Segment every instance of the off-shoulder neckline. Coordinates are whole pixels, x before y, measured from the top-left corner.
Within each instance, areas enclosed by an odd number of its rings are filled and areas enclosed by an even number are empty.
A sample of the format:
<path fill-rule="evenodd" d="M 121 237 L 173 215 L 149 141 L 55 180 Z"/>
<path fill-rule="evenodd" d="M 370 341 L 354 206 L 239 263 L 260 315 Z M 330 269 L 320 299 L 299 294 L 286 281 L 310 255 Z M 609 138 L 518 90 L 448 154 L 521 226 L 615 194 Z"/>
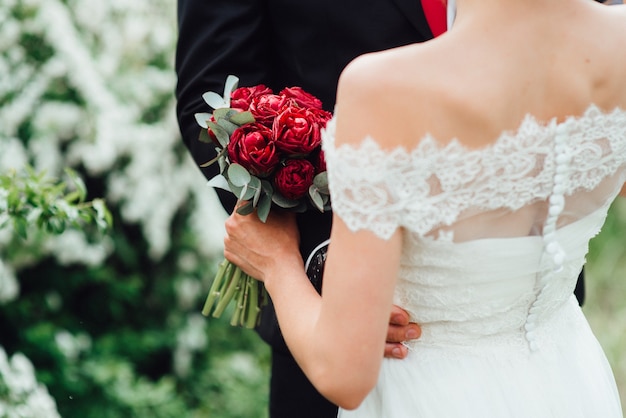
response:
<path fill-rule="evenodd" d="M 597 117 L 609 118 L 618 117 L 622 117 L 626 118 L 626 110 L 618 106 L 609 111 L 602 110 L 597 104 L 591 103 L 582 114 L 576 115 L 569 115 L 559 122 L 558 117 L 553 117 L 548 120 L 541 120 L 529 112 L 523 117 L 517 128 L 514 129 L 504 130 L 493 140 L 480 147 L 470 147 L 463 143 L 458 137 L 454 137 L 450 140 L 445 142 L 439 140 L 433 135 L 429 133 L 424 135 L 410 147 L 403 145 L 398 145 L 384 149 L 385 152 L 392 153 L 397 152 L 410 153 L 420 148 L 425 141 L 436 148 L 441 149 L 453 148 L 462 149 L 469 152 L 495 148 L 502 142 L 507 139 L 516 137 L 522 132 L 532 130 L 545 132 L 546 131 L 555 131 L 560 126 L 565 126 L 570 128 L 585 122 L 589 119 Z M 343 148 L 352 149 L 360 148 L 365 143 L 374 143 L 379 149 L 384 150 L 372 136 L 368 135 L 359 143 L 344 143 L 335 148 L 339 149 Z M 326 136 L 326 143 L 330 139 L 332 147 L 335 143 L 334 131 L 336 122 L 336 118 L 334 115 L 327 125 L 326 130 L 331 132 L 330 137 Z"/>

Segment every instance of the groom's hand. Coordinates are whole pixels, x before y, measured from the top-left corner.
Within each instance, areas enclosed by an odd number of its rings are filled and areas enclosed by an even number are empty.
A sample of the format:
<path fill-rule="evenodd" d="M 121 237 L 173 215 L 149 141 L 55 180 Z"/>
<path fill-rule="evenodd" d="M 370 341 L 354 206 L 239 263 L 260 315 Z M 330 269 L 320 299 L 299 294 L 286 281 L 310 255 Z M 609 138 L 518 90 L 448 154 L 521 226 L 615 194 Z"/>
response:
<path fill-rule="evenodd" d="M 384 356 L 390 358 L 402 359 L 406 357 L 408 353 L 408 348 L 401 343 L 404 341 L 411 340 L 419 338 L 421 334 L 421 329 L 418 324 L 409 322 L 409 317 L 408 313 L 399 307 L 394 305 L 391 312 L 385 347 Z"/>

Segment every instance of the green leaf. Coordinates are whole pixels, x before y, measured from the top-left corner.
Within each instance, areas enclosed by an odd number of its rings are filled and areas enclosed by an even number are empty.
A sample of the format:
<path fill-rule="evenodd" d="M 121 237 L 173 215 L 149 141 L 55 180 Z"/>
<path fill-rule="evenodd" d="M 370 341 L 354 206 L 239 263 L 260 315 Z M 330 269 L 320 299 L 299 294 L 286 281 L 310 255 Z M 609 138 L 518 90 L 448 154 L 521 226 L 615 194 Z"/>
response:
<path fill-rule="evenodd" d="M 248 184 L 251 180 L 251 176 L 247 170 L 242 166 L 233 162 L 228 168 L 227 172 L 229 181 L 236 186 L 242 187 Z"/>
<path fill-rule="evenodd" d="M 230 97 L 232 92 L 236 89 L 238 85 L 239 79 L 237 76 L 232 75 L 228 75 L 225 83 L 224 92 L 224 97 L 227 101 L 229 106 L 230 104 Z"/>
<path fill-rule="evenodd" d="M 76 188 L 79 195 L 79 201 L 85 201 L 87 194 L 87 190 L 84 182 L 75 171 L 70 168 L 66 168 L 65 171 L 70 178 L 72 182 Z"/>
<path fill-rule="evenodd" d="M 239 128 L 239 126 L 233 123 L 226 119 L 217 119 L 217 124 L 225 130 L 229 136 L 232 135 L 235 130 Z"/>
<path fill-rule="evenodd" d="M 270 195 L 264 193 L 261 196 L 257 206 L 257 214 L 260 220 L 265 223 L 269 214 L 271 207 L 272 199 Z"/>
<path fill-rule="evenodd" d="M 231 191 L 229 183 L 227 179 L 222 175 L 216 175 L 207 182 L 207 184 L 209 187 L 222 189 L 227 191 Z"/>
<path fill-rule="evenodd" d="M 225 108 L 229 107 L 230 99 L 229 95 L 227 98 L 228 102 L 218 94 L 214 92 L 207 92 L 201 95 L 205 102 L 213 109 Z"/>
<path fill-rule="evenodd" d="M 113 218 L 111 213 L 105 203 L 104 199 L 94 199 L 92 204 L 95 211 L 97 215 L 95 219 L 98 226 L 101 230 L 105 230 L 109 227 L 113 225 Z"/>
<path fill-rule="evenodd" d="M 239 194 L 238 195 L 238 200 L 246 201 L 250 199 L 254 194 L 254 190 L 250 189 L 247 184 L 242 187 L 242 188 Z"/>
<path fill-rule="evenodd" d="M 261 186 L 265 194 L 266 194 L 271 197 L 274 193 L 273 187 L 271 183 L 267 180 L 261 180 Z"/>
<path fill-rule="evenodd" d="M 208 122 L 207 124 L 208 126 L 215 135 L 218 141 L 223 148 L 227 147 L 230 140 L 230 136 L 228 132 L 223 128 L 219 125 L 214 122 Z"/>
<path fill-rule="evenodd" d="M 243 215 L 248 215 L 252 213 L 253 213 L 254 209 L 252 202 L 248 201 L 243 205 L 238 207 L 236 211 L 238 214 Z"/>
<path fill-rule="evenodd" d="M 279 193 L 278 192 L 274 192 L 272 196 L 272 201 L 277 205 L 282 208 L 294 208 L 298 206 L 300 202 L 296 200 L 289 199 L 283 196 Z"/>
<path fill-rule="evenodd" d="M 230 120 L 230 118 L 240 112 L 238 111 L 233 109 L 227 108 L 219 108 L 221 109 L 216 109 L 213 113 L 213 117 L 216 121 L 220 121 L 218 120 L 223 119 Z"/>
<path fill-rule="evenodd" d="M 255 119 L 250 111 L 246 111 L 242 112 L 239 112 L 235 114 L 230 117 L 230 121 L 240 126 L 251 123 L 255 122 Z"/>
<path fill-rule="evenodd" d="M 205 128 L 204 126 L 205 129 L 201 129 L 199 134 L 198 139 L 200 142 L 207 143 L 213 143 L 213 142 L 208 132 L 208 124 Z"/>
<path fill-rule="evenodd" d="M 315 206 L 320 212 L 324 212 L 324 203 L 323 199 L 318 190 L 313 184 L 309 188 L 309 195 L 312 201 Z"/>
<path fill-rule="evenodd" d="M 316 175 L 313 180 L 313 185 L 318 189 L 320 193 L 325 194 L 329 194 L 328 181 L 328 176 L 326 171 L 325 171 Z"/>
<path fill-rule="evenodd" d="M 196 120 L 196 121 L 201 127 L 206 129 L 208 126 L 207 127 L 207 122 L 211 120 L 211 114 L 207 113 L 195 113 L 194 116 Z"/>

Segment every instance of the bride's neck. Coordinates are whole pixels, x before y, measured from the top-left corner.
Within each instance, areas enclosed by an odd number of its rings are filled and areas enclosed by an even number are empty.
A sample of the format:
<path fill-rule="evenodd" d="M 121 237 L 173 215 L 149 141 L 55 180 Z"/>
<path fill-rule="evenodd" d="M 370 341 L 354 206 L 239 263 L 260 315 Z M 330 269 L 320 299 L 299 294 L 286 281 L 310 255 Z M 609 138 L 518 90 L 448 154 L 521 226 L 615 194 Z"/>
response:
<path fill-rule="evenodd" d="M 548 16 L 557 16 L 562 17 L 577 3 L 583 4 L 591 2 L 595 0 L 455 0 L 456 4 L 456 10 L 455 25 L 459 24 L 463 24 L 467 21 L 483 20 L 493 24 L 497 22 L 504 24 L 530 23 L 534 20 L 543 20 Z"/>

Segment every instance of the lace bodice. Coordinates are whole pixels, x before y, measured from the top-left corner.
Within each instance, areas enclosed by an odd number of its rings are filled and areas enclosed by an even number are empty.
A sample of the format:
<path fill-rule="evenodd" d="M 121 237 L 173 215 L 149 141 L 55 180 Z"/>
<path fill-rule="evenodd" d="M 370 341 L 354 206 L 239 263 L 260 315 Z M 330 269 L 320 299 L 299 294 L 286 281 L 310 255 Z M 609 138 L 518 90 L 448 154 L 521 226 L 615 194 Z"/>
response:
<path fill-rule="evenodd" d="M 422 326 L 424 332 L 419 344 L 471 341 L 476 336 L 520 336 L 531 349 L 536 349 L 538 327 L 571 297 L 578 273 L 584 263 L 589 240 L 599 232 L 609 206 L 626 180 L 626 111 L 618 109 L 606 114 L 593 104 L 583 115 L 560 122 L 541 123 L 531 116 L 526 117 L 515 132 L 506 132 L 483 149 L 469 149 L 456 139 L 443 146 L 434 137 L 426 136 L 411 150 L 400 148 L 385 150 L 372 138 L 365 138 L 361 144 L 336 147 L 334 140 L 334 120 L 329 123 L 323 144 L 328 170 L 333 210 L 353 231 L 366 229 L 387 240 L 399 226 L 405 230 L 402 261 L 395 302 L 406 309 Z"/>

